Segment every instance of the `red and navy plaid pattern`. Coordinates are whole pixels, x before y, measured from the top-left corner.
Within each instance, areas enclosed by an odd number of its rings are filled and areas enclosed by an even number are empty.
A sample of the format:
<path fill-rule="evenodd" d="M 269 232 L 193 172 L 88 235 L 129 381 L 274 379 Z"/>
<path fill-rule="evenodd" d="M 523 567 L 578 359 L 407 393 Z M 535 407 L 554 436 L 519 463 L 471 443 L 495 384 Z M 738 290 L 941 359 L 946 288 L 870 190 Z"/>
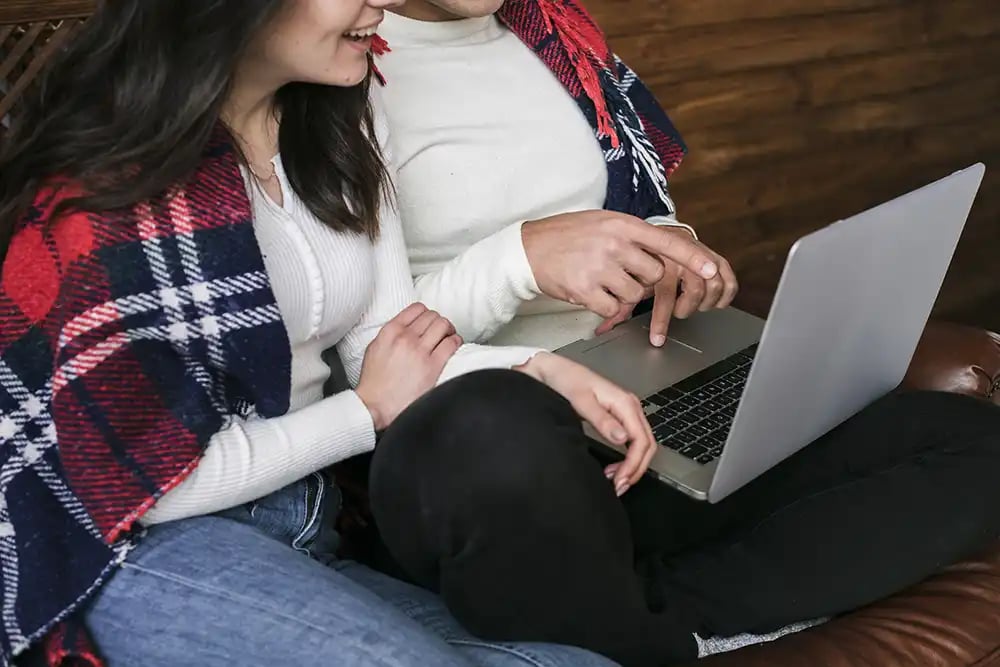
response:
<path fill-rule="evenodd" d="M 655 215 L 672 215 L 676 211 L 668 190 L 667 179 L 680 163 L 686 151 L 683 140 L 662 108 L 634 72 L 612 53 L 602 32 L 584 8 L 574 0 L 507 0 L 498 13 L 499 19 L 544 61 L 578 104 L 592 126 L 604 152 L 608 170 L 608 189 L 605 208 L 645 218 Z"/>
<path fill-rule="evenodd" d="M 229 137 L 220 129 L 208 145 L 201 165 L 190 182 L 133 208 L 104 214 L 71 213 L 52 219 L 53 206 L 72 193 L 68 187 L 52 187 L 41 193 L 21 221 L 9 249 L 0 282 L 0 577 L 3 583 L 0 652 L 3 664 L 46 637 L 44 657 L 49 664 L 97 664 L 81 626 L 72 623 L 75 611 L 128 553 L 135 519 L 194 468 L 210 438 L 233 416 L 275 417 L 288 411 L 291 351 L 253 230 L 250 204 Z"/>

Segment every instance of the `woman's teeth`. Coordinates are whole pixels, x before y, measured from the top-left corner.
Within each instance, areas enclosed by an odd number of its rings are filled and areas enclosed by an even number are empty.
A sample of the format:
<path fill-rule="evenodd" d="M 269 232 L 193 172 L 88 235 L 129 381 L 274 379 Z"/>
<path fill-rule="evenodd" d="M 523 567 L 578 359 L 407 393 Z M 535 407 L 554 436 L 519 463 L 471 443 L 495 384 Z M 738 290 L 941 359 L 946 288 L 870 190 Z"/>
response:
<path fill-rule="evenodd" d="M 359 41 L 373 36 L 376 32 L 376 28 L 365 28 L 367 29 L 347 31 L 343 34 L 347 37 Z"/>

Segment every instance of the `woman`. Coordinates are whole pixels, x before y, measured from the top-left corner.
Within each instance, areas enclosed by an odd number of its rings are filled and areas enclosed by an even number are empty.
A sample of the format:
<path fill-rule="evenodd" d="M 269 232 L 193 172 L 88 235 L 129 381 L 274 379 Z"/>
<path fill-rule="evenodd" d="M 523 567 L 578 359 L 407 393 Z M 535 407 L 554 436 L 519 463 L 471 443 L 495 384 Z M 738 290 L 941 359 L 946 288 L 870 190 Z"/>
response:
<path fill-rule="evenodd" d="M 462 346 L 450 322 L 412 301 L 412 284 L 377 142 L 381 127 L 368 110 L 369 52 L 384 9 L 397 0 L 132 0 L 105 2 L 43 80 L 0 155 L 0 216 L 5 257 L 2 288 L 2 491 L 0 514 L 4 587 L 3 661 L 25 653 L 53 664 L 75 656 L 116 665 L 330 664 L 413 665 L 609 664 L 599 656 L 569 647 L 485 643 L 465 634 L 432 595 L 398 609 L 389 604 L 407 585 L 335 559 L 338 493 L 325 472 L 328 465 L 375 446 L 376 436 L 435 384 L 476 368 L 512 368 L 552 387 L 609 438 L 631 442 L 632 456 L 619 475 L 635 482 L 653 453 L 651 434 L 635 398 L 582 367 L 534 349 Z M 319 355 L 336 345 L 353 389 L 322 398 L 328 372 Z"/>

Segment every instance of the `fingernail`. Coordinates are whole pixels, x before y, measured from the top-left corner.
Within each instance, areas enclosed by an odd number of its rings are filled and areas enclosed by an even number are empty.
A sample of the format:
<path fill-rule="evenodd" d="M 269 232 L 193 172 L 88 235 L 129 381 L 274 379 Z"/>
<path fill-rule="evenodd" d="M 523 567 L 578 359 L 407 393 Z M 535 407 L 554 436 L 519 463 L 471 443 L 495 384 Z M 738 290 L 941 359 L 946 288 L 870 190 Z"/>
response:
<path fill-rule="evenodd" d="M 718 273 L 718 269 L 717 265 L 713 262 L 706 262 L 701 269 L 701 273 L 702 277 L 706 278 L 710 278 L 714 277 Z"/>
<path fill-rule="evenodd" d="M 658 334 L 653 334 L 650 339 L 653 346 L 658 347 L 662 347 L 666 341 L 666 337 L 662 335 Z"/>
<path fill-rule="evenodd" d="M 606 478 L 610 480 L 614 477 L 616 470 L 613 468 L 609 468 L 604 471 L 604 473 Z"/>
<path fill-rule="evenodd" d="M 619 429 L 615 429 L 612 433 L 612 436 L 615 440 L 620 442 L 625 440 L 627 436 L 623 430 Z"/>
<path fill-rule="evenodd" d="M 619 498 L 629 489 L 629 483 L 625 480 L 621 480 L 616 486 L 616 494 Z"/>

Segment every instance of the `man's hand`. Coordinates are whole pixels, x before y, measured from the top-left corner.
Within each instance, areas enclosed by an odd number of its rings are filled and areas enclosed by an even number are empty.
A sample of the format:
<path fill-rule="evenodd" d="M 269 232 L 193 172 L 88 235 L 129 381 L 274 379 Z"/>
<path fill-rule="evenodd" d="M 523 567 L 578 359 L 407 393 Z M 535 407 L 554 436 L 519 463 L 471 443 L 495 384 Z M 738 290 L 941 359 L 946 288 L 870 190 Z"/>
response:
<path fill-rule="evenodd" d="M 654 296 L 654 301 L 650 325 L 650 341 L 652 345 L 659 347 L 665 344 L 671 317 L 685 319 L 698 311 L 704 312 L 716 308 L 721 309 L 730 306 L 738 291 L 738 284 L 729 263 L 718 255 L 720 281 L 713 280 L 707 281 L 667 261 L 663 278 L 646 296 Z M 595 335 L 601 335 L 630 318 L 635 305 L 622 303 L 619 313 L 601 323 L 595 331 Z M 722 282 L 721 292 L 719 286 Z"/>
<path fill-rule="evenodd" d="M 522 228 L 523 244 L 539 289 L 548 296 L 579 305 L 608 319 L 597 331 L 603 332 L 629 316 L 637 303 L 655 290 L 660 306 L 654 313 L 651 343 L 663 345 L 671 313 L 685 318 L 696 310 L 729 305 L 736 292 L 736 279 L 728 262 L 696 240 L 683 229 L 654 226 L 634 216 L 605 211 L 585 211 L 558 215 L 525 223 Z M 679 284 L 684 290 L 680 298 L 676 297 Z"/>

